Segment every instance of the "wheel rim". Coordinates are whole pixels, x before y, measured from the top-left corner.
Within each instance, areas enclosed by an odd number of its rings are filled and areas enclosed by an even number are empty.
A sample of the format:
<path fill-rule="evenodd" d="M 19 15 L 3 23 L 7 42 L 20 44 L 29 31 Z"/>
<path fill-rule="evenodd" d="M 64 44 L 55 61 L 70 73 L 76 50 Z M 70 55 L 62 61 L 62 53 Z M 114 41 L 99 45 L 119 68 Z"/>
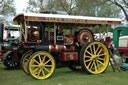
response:
<path fill-rule="evenodd" d="M 104 72 L 108 65 L 109 61 L 109 54 L 107 49 L 105 45 L 99 42 L 94 42 L 90 44 L 89 44 L 87 48 L 85 49 L 84 54 L 84 63 L 85 67 L 89 73 L 96 74 L 98 74 Z"/>
<path fill-rule="evenodd" d="M 39 52 L 41 53 L 38 53 L 34 55 L 33 56 L 30 61 L 29 64 L 29 71 L 33 78 L 34 77 L 36 79 L 45 79 L 51 76 L 53 73 L 55 69 L 55 61 L 53 57 L 49 54 L 44 52 Z"/>
<path fill-rule="evenodd" d="M 22 61 L 22 67 L 25 73 L 29 74 L 28 69 L 27 71 L 27 66 L 29 59 L 29 58 L 32 54 L 34 52 L 31 51 L 29 51 L 26 53 L 25 54 Z"/>

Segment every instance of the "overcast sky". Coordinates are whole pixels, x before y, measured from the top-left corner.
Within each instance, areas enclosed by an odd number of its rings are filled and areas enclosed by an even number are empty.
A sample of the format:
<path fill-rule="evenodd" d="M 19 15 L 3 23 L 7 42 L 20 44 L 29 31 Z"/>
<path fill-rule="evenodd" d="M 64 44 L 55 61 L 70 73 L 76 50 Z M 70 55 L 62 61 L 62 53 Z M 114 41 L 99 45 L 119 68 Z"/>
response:
<path fill-rule="evenodd" d="M 16 7 L 16 10 L 17 14 L 22 13 L 23 13 L 23 9 L 27 7 L 28 4 L 26 3 L 30 0 L 14 0 L 14 3 Z"/>

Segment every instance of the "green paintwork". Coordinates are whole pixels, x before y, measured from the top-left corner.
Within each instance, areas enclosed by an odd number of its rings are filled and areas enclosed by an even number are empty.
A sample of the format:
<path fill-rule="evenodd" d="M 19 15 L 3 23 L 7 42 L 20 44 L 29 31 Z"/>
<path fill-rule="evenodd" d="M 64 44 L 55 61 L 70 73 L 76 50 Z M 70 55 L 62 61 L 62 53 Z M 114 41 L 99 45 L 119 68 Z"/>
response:
<path fill-rule="evenodd" d="M 114 48 L 118 49 L 119 45 L 119 37 L 122 36 L 128 35 L 128 28 L 126 27 L 118 27 L 114 29 L 113 32 L 113 38 Z"/>
<path fill-rule="evenodd" d="M 5 27 L 5 30 L 17 31 L 19 30 L 19 27 L 11 26 L 7 26 L 9 27 Z"/>

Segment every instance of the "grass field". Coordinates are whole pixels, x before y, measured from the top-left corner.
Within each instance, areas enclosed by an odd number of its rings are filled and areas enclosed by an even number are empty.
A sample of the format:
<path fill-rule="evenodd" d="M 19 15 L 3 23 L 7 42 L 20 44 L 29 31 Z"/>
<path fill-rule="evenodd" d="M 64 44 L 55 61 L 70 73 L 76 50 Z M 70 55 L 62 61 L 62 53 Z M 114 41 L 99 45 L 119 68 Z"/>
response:
<path fill-rule="evenodd" d="M 1 63 L 0 65 L 0 85 L 128 85 L 128 72 L 120 72 L 122 73 L 117 72 L 113 72 L 111 67 L 108 67 L 108 68 L 105 73 L 97 75 L 90 75 L 86 73 L 79 71 L 73 71 L 68 68 L 62 68 L 56 69 L 54 74 L 53 75 L 53 76 L 48 79 L 44 80 L 35 80 L 30 76 L 25 74 L 21 69 L 17 70 L 9 70 L 5 69 L 5 68 Z"/>

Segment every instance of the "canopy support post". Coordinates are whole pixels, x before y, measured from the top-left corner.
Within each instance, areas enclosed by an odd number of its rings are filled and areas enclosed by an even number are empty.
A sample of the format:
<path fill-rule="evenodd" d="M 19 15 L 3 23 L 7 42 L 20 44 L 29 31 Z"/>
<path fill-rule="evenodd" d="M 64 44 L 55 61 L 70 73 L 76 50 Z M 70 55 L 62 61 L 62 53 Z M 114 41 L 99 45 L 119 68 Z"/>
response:
<path fill-rule="evenodd" d="M 54 43 L 56 46 L 56 31 L 57 27 L 55 23 L 54 25 Z"/>
<path fill-rule="evenodd" d="M 24 39 L 25 37 L 25 42 L 27 42 L 27 32 L 26 21 L 24 21 L 25 29 L 25 34 Z"/>

